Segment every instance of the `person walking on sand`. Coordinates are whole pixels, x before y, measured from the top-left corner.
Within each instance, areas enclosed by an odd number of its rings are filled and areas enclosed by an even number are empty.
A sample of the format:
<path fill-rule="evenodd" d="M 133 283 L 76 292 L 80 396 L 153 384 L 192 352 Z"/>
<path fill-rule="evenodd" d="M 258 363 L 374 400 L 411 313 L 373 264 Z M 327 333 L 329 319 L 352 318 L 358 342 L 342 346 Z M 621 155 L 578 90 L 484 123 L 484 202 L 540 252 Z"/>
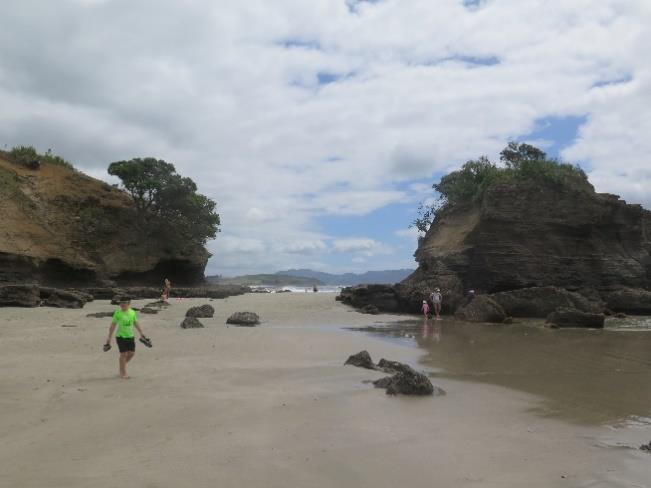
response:
<path fill-rule="evenodd" d="M 440 316 L 442 303 L 442 295 L 440 289 L 441 288 L 437 288 L 431 293 L 430 298 L 433 305 L 435 316 L 436 314 L 436 320 L 440 320 Z"/>
<path fill-rule="evenodd" d="M 422 311 L 426 321 L 429 317 L 429 312 L 430 310 L 429 305 L 427 302 L 427 300 L 423 300 L 422 305 Z"/>
<path fill-rule="evenodd" d="M 104 352 L 111 349 L 111 339 L 117 327 L 115 336 L 119 351 L 119 374 L 122 379 L 129 379 L 126 368 L 127 365 L 135 355 L 135 341 L 134 326 L 140 336 L 140 341 L 148 347 L 151 347 L 151 341 L 144 334 L 138 322 L 136 312 L 130 306 L 130 299 L 124 298 L 120 301 L 119 307 L 113 315 L 107 339 L 104 348 Z"/>
<path fill-rule="evenodd" d="M 171 288 L 171 283 L 169 279 L 165 277 L 161 296 L 161 301 L 166 301 L 169 299 Z"/>

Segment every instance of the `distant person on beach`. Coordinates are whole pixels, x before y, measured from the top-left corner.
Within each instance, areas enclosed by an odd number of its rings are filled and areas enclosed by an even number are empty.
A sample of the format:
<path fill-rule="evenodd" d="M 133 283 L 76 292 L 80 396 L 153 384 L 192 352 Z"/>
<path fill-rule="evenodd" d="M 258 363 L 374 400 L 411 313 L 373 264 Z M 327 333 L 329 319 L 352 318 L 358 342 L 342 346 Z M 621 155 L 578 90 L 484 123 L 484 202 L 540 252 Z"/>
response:
<path fill-rule="evenodd" d="M 433 305 L 435 316 L 436 314 L 436 320 L 440 320 L 440 315 L 442 303 L 442 296 L 440 288 L 436 288 L 430 295 L 430 299 Z"/>
<path fill-rule="evenodd" d="M 171 288 L 171 283 L 169 279 L 165 277 L 164 281 L 161 298 L 161 301 L 166 301 L 169 299 Z"/>
<path fill-rule="evenodd" d="M 430 317 L 429 316 L 430 308 L 428 303 L 427 300 L 423 300 L 422 305 L 422 311 L 426 320 Z"/>
<path fill-rule="evenodd" d="M 104 347 L 104 351 L 111 350 L 111 340 L 117 327 L 115 336 L 119 351 L 119 374 L 122 379 L 129 379 L 126 369 L 127 364 L 135 356 L 135 341 L 134 326 L 140 336 L 140 341 L 147 346 L 151 348 L 151 342 L 144 334 L 138 322 L 136 312 L 130 306 L 130 300 L 125 298 L 120 301 L 119 307 L 113 315 L 107 339 Z"/>

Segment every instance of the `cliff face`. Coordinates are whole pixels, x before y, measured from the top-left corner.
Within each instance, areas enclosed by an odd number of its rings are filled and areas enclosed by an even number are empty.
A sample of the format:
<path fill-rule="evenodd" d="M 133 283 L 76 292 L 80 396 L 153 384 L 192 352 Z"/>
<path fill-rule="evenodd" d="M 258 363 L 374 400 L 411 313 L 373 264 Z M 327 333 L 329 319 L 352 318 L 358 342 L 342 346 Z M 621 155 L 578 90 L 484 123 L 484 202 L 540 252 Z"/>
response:
<path fill-rule="evenodd" d="M 638 205 L 630 205 L 615 196 L 582 189 L 542 187 L 532 182 L 499 183 L 487 189 L 479 202 L 447 210 L 422 239 L 415 255 L 419 265 L 418 270 L 403 283 L 404 287 L 423 289 L 438 286 L 445 289 L 454 306 L 468 289 L 474 289 L 481 293 L 492 293 L 531 287 L 555 286 L 571 290 L 593 289 L 603 294 L 621 288 L 648 289 L 651 284 L 651 213 Z"/>
<path fill-rule="evenodd" d="M 8 162 L 0 156 L 0 282 L 38 282 L 55 285 L 84 285 L 113 281 L 119 284 L 159 284 L 166 275 L 177 284 L 193 284 L 203 280 L 205 267 L 209 255 L 203 247 L 190 244 L 183 250 L 162 240 L 145 238 L 135 224 L 133 204 L 125 193 L 105 183 L 61 166 L 44 164 L 38 169 L 31 169 Z"/>

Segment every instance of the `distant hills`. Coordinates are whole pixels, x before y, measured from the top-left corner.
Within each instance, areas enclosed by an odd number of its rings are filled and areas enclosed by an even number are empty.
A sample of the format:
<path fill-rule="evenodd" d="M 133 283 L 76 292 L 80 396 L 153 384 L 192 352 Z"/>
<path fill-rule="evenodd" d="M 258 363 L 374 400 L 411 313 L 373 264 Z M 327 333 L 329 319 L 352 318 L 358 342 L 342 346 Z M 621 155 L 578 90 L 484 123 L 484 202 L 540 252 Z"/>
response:
<path fill-rule="evenodd" d="M 260 286 L 264 285 L 271 286 L 290 286 L 311 287 L 315 285 L 321 286 L 325 284 L 319 280 L 296 276 L 290 276 L 279 274 L 262 274 L 248 275 L 226 278 L 215 276 L 206 277 L 208 281 L 213 283 L 237 285 L 250 286 Z"/>
<path fill-rule="evenodd" d="M 339 274 L 333 274 L 306 269 L 292 269 L 278 272 L 278 275 L 293 276 L 318 280 L 324 284 L 333 286 L 335 285 L 352 286 L 360 284 L 395 284 L 407 278 L 415 270 L 409 269 L 388 270 L 376 271 L 370 271 L 360 274 L 351 273 Z"/>
<path fill-rule="evenodd" d="M 218 276 L 208 276 L 207 280 L 214 283 L 253 286 L 267 285 L 272 286 L 290 286 L 311 287 L 315 285 L 320 286 L 351 286 L 370 283 L 381 284 L 394 284 L 401 281 L 411 274 L 414 270 L 407 269 L 376 271 L 371 271 L 361 274 L 350 273 L 340 274 L 333 274 L 306 269 L 292 269 L 271 274 L 262 274 L 248 275 L 226 278 Z"/>

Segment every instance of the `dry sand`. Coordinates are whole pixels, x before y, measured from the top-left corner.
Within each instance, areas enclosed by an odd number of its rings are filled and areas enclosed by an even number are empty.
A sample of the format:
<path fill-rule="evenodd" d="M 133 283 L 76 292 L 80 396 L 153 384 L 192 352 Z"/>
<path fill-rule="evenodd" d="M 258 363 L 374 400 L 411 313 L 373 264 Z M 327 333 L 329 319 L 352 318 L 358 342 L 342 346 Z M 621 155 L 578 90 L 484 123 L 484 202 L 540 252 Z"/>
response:
<path fill-rule="evenodd" d="M 84 310 L 30 309 L 0 309 L 0 480 L 1 488 L 82 487 L 221 487 L 357 487 L 589 487 L 646 486 L 651 482 L 651 457 L 631 448 L 617 448 L 617 432 L 603 428 L 585 427 L 538 417 L 528 411 L 537 398 L 496 386 L 443 380 L 434 381 L 448 392 L 447 396 L 430 398 L 390 397 L 362 382 L 382 374 L 342 365 L 347 356 L 366 348 L 376 361 L 383 357 L 418 365 L 418 350 L 345 330 L 341 326 L 363 326 L 395 317 L 361 315 L 334 301 L 334 295 L 324 294 L 249 295 L 210 302 L 217 309 L 214 319 L 203 319 L 205 329 L 182 330 L 178 326 L 187 308 L 206 300 L 184 300 L 155 316 L 141 316 L 141 324 L 154 343 L 152 350 L 140 346 L 130 367 L 131 381 L 117 378 L 117 351 L 101 352 L 109 320 L 86 318 L 87 313 L 114 309 L 106 302 L 90 303 Z M 248 310 L 259 312 L 265 322 L 257 328 L 225 327 L 225 319 L 231 312 Z"/>

